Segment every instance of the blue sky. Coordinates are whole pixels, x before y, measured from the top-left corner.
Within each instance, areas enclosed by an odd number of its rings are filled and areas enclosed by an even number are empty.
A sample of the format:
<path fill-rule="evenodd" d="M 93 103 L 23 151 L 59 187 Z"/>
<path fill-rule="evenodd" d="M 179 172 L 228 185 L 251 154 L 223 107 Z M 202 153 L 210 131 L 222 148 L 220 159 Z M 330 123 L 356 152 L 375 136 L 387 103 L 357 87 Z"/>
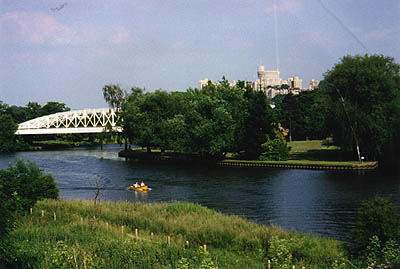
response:
<path fill-rule="evenodd" d="M 282 78 L 297 75 L 303 79 L 303 86 L 307 86 L 311 78 L 322 79 L 325 72 L 330 69 L 345 55 L 365 54 L 367 49 L 370 54 L 378 53 L 393 57 L 399 62 L 400 56 L 400 0 L 369 1 L 361 0 L 215 0 L 54 0 L 0 0 L 0 100 L 7 104 L 24 105 L 31 101 L 43 104 L 49 101 L 65 102 L 71 108 L 84 108 L 105 107 L 101 90 L 105 84 L 118 83 L 125 89 L 136 86 L 152 91 L 160 88 L 169 91 L 183 91 L 190 87 L 197 87 L 197 81 L 206 77 L 217 81 L 224 75 L 230 80 L 255 80 L 257 66 L 261 64 L 268 70 L 277 70 L 278 63 Z M 332 12 L 340 21 L 334 18 Z"/>

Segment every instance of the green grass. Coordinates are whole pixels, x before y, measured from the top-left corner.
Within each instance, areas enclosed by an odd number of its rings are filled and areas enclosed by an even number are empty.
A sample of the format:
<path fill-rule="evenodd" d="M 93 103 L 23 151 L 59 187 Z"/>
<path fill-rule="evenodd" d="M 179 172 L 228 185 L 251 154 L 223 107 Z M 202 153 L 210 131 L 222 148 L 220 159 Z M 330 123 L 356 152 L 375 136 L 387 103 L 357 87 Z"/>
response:
<path fill-rule="evenodd" d="M 235 216 L 227 216 L 199 205 L 190 203 L 162 203 L 152 204 L 117 202 L 101 202 L 96 205 L 91 201 L 44 200 L 37 203 L 32 215 L 28 214 L 20 219 L 12 236 L 17 249 L 17 258 L 21 267 L 46 268 L 215 268 L 266 268 L 267 260 L 271 260 L 273 265 L 302 267 L 311 268 L 330 268 L 333 263 L 346 261 L 346 256 L 341 243 L 335 240 L 293 232 L 287 232 L 278 227 L 260 225 Z M 135 229 L 138 229 L 139 238 L 135 239 Z M 45 216 L 41 217 L 41 210 L 45 210 Z M 171 239 L 169 246 L 168 235 Z M 202 248 L 206 244 L 206 251 Z"/>
<path fill-rule="evenodd" d="M 323 161 L 348 162 L 346 161 L 354 162 L 354 159 L 351 158 L 351 154 L 347 152 L 343 152 L 339 147 L 333 146 L 329 146 L 329 147 L 322 145 L 322 140 L 310 140 L 306 141 L 294 141 L 287 144 L 291 147 L 290 155 L 289 156 L 289 160 L 314 161 Z"/>

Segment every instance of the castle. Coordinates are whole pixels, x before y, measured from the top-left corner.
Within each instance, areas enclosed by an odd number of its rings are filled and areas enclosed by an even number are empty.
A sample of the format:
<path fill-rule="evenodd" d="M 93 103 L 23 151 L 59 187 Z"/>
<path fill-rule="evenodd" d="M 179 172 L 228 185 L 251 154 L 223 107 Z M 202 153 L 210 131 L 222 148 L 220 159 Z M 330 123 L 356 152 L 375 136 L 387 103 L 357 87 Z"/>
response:
<path fill-rule="evenodd" d="M 264 91 L 269 98 L 273 98 L 277 95 L 284 95 L 290 93 L 297 94 L 301 92 L 301 91 L 312 90 L 318 87 L 320 81 L 312 79 L 309 84 L 308 88 L 304 89 L 302 85 L 302 80 L 298 76 L 290 77 L 286 80 L 283 80 L 280 76 L 280 70 L 265 70 L 264 66 L 260 65 L 257 69 L 258 78 L 253 82 L 251 84 L 254 90 L 259 90 Z M 207 79 L 199 80 L 199 89 L 200 89 L 207 85 L 210 80 L 206 78 Z M 236 85 L 236 81 L 234 81 L 229 84 L 232 86 Z"/>

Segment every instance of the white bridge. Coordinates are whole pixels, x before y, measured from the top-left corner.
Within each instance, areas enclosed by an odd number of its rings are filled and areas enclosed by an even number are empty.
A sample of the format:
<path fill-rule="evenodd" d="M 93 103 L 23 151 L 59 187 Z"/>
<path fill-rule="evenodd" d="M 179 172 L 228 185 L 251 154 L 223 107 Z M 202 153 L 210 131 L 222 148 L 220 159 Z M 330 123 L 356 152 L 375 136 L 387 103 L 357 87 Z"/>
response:
<path fill-rule="evenodd" d="M 117 117 L 115 110 L 108 108 L 101 108 L 97 109 L 74 110 L 65 112 L 61 112 L 33 119 L 19 124 L 15 135 L 28 135 L 51 134 L 62 134 L 85 133 L 99 133 L 103 132 L 107 126 L 107 129 L 111 127 L 113 131 L 121 132 L 122 128 L 116 125 Z"/>

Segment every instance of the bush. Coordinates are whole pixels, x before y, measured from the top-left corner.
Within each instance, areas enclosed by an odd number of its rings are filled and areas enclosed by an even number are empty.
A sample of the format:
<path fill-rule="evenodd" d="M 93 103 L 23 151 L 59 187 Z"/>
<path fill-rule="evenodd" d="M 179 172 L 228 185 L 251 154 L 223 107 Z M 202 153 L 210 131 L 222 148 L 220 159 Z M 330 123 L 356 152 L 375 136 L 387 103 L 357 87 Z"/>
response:
<path fill-rule="evenodd" d="M 388 199 L 377 196 L 374 199 L 364 202 L 358 212 L 358 220 L 355 228 L 352 233 L 353 249 L 359 256 L 370 262 L 391 262 L 398 261 L 393 258 L 399 254 L 400 256 L 400 219 L 396 208 Z"/>
<path fill-rule="evenodd" d="M 55 199 L 58 198 L 58 193 L 59 191 L 56 185 L 54 178 L 51 174 L 45 174 L 37 165 L 32 162 L 28 162 L 25 164 L 23 160 L 19 159 L 15 162 L 15 166 L 10 166 L 8 169 L 8 179 L 16 186 L 12 186 L 17 193 L 23 210 L 27 211 L 39 200 L 46 198 L 51 198 Z"/>
<path fill-rule="evenodd" d="M 15 219 L 18 214 L 22 214 L 31 208 L 39 200 L 45 198 L 58 198 L 58 190 L 52 175 L 46 174 L 33 163 L 29 161 L 27 165 L 21 160 L 17 160 L 15 166 L 11 166 L 7 169 L 0 169 L 0 269 L 12 263 L 14 254 L 12 240 L 9 240 L 9 234 L 14 227 Z"/>
<path fill-rule="evenodd" d="M 258 159 L 264 161 L 284 161 L 288 159 L 289 154 L 290 150 L 284 137 L 280 131 L 276 130 L 275 130 L 274 134 L 274 138 L 270 138 L 269 134 L 268 136 L 267 134 L 267 141 L 261 145 L 262 149 L 262 152 Z"/>

